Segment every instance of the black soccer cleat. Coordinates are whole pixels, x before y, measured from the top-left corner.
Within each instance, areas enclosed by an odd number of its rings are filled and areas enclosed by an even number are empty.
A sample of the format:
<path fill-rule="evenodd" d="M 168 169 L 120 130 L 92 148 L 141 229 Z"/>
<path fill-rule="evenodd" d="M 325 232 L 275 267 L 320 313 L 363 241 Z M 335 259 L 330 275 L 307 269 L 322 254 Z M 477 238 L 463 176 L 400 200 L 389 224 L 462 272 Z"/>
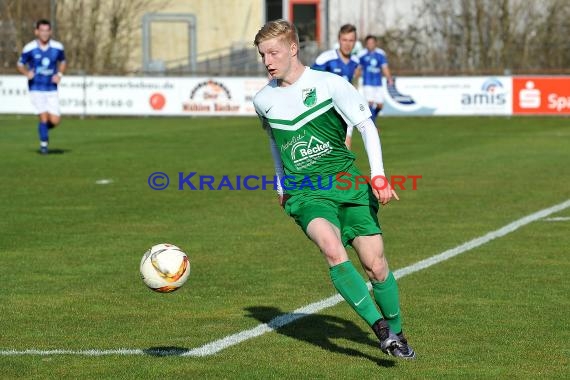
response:
<path fill-rule="evenodd" d="M 405 337 L 402 332 L 396 335 L 399 340 L 396 344 L 392 351 L 392 355 L 406 359 L 415 359 L 415 352 L 412 347 L 408 345 L 407 339 Z"/>
<path fill-rule="evenodd" d="M 386 321 L 382 319 L 374 323 L 372 327 L 373 330 L 380 342 L 380 347 L 383 352 L 388 355 L 398 357 L 405 359 L 415 359 L 415 352 L 408 344 L 406 339 L 402 333 L 396 335 L 390 330 Z"/>

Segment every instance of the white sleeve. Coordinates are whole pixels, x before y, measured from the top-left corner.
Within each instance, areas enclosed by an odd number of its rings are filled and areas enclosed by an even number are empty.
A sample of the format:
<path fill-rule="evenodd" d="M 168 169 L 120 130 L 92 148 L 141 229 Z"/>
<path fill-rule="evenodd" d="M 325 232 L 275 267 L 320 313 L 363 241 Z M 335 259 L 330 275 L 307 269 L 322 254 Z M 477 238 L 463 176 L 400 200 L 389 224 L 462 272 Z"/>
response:
<path fill-rule="evenodd" d="M 350 125 L 348 125 L 347 128 L 347 134 L 346 132 L 347 137 L 352 137 L 354 126 Z"/>
<path fill-rule="evenodd" d="M 385 176 L 380 139 L 377 129 L 372 120 L 368 118 L 355 126 L 359 131 L 361 133 L 369 161 L 371 172 L 371 178 L 378 176 Z"/>
<path fill-rule="evenodd" d="M 274 164 L 277 181 L 277 192 L 279 195 L 283 195 L 283 189 L 281 185 L 282 179 L 284 176 L 283 163 L 280 154 L 279 149 L 273 136 L 270 128 L 266 128 L 269 137 L 270 143 L 270 148 Z"/>
<path fill-rule="evenodd" d="M 327 84 L 331 93 L 335 109 L 336 109 L 343 118 L 348 126 L 353 126 L 371 117 L 371 112 L 368 106 L 368 102 L 364 98 L 353 85 L 341 77 L 335 74 L 331 74 L 327 81 Z"/>

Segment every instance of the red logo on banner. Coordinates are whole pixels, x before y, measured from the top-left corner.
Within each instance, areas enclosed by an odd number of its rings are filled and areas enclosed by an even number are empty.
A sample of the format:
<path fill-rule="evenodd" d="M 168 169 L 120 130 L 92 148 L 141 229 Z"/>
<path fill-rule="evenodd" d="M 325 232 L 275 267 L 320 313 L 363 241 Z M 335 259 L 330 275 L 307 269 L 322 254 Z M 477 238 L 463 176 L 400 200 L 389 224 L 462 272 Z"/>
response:
<path fill-rule="evenodd" d="M 155 93 L 150 96 L 149 103 L 153 110 L 160 110 L 165 106 L 166 100 L 164 96 L 160 93 Z"/>
<path fill-rule="evenodd" d="M 515 77 L 513 80 L 513 114 L 570 114 L 570 77 Z"/>

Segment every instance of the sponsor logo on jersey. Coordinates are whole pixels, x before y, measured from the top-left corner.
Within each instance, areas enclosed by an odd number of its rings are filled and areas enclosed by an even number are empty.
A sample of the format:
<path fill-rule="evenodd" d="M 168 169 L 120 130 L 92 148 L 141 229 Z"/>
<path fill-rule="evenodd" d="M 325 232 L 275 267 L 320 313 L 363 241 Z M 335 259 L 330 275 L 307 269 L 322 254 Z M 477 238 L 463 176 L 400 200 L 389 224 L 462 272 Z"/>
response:
<path fill-rule="evenodd" d="M 308 107 L 311 107 L 315 105 L 317 101 L 316 90 L 315 86 L 312 88 L 304 89 L 302 90 L 302 94 L 303 104 Z"/>
<path fill-rule="evenodd" d="M 292 137 L 291 140 L 288 141 L 284 143 L 281 147 L 281 152 L 283 152 L 294 144 L 300 141 L 304 138 L 306 134 L 306 130 L 302 130 L 302 133 L 300 133 L 297 135 Z"/>
<path fill-rule="evenodd" d="M 333 150 L 330 141 L 324 142 L 312 135 L 309 142 L 303 141 L 299 141 L 292 146 L 291 151 L 291 157 L 295 166 L 299 169 L 308 167 L 315 163 L 318 158 L 329 154 Z"/>

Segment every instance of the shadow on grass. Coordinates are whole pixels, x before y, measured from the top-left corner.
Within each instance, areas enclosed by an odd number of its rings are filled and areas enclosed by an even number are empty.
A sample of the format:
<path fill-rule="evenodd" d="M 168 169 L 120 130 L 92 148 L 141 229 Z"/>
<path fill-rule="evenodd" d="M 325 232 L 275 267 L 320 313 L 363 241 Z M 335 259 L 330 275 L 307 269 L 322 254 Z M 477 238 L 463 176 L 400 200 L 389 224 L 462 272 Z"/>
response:
<path fill-rule="evenodd" d="M 170 346 L 164 346 L 162 347 L 153 347 L 143 350 L 144 353 L 151 356 L 163 357 L 168 356 L 180 356 L 190 351 L 189 349 L 180 347 Z"/>
<path fill-rule="evenodd" d="M 244 309 L 251 314 L 247 315 L 263 323 L 267 323 L 269 327 L 275 329 L 277 333 L 315 345 L 331 352 L 365 358 L 383 367 L 391 367 L 395 365 L 395 361 L 382 358 L 385 354 L 380 351 L 378 340 L 370 338 L 370 334 L 364 331 L 353 322 L 340 318 L 328 315 L 302 314 L 287 314 L 275 307 L 265 306 L 252 306 Z M 344 339 L 374 347 L 378 354 L 373 356 L 352 348 L 344 347 L 334 342 L 340 339 Z"/>
<path fill-rule="evenodd" d="M 49 149 L 47 155 L 60 155 L 62 154 L 69 153 L 72 151 L 69 149 Z M 35 152 L 41 155 L 45 155 L 38 150 L 35 151 Z"/>

